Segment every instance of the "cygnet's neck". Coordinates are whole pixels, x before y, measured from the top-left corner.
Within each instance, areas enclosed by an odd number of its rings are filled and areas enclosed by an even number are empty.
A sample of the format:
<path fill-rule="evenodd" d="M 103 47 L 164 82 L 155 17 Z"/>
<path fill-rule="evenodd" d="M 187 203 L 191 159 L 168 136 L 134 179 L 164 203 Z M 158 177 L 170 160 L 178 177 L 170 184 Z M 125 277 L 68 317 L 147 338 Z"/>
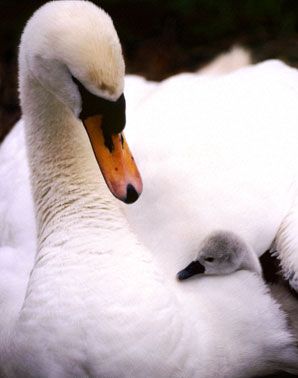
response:
<path fill-rule="evenodd" d="M 262 270 L 260 262 L 257 256 L 252 249 L 252 248 L 247 246 L 247 249 L 243 255 L 240 266 L 240 269 L 243 269 L 251 271 L 256 273 L 260 275 L 262 275 Z"/>

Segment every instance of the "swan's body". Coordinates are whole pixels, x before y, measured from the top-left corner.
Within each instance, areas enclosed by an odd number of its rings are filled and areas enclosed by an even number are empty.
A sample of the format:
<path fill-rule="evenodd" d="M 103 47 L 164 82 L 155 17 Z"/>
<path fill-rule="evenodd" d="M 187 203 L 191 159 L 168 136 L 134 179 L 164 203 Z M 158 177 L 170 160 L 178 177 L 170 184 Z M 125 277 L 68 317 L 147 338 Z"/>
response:
<path fill-rule="evenodd" d="M 157 256 L 162 267 L 167 265 L 171 277 L 191 260 L 193 253 L 201 241 L 215 229 L 229 229 L 236 233 L 260 255 L 269 248 L 275 239 L 276 244 L 285 276 L 295 289 L 298 269 L 298 243 L 297 236 L 298 222 L 297 192 L 298 152 L 297 146 L 298 134 L 298 72 L 280 62 L 269 61 L 264 63 L 248 67 L 227 75 L 214 78 L 192 74 L 181 74 L 164 81 L 140 105 L 133 114 L 128 131 L 129 139 L 133 141 L 133 146 L 143 174 L 145 190 L 139 202 L 125 210 L 131 222 L 144 242 L 153 250 L 158 250 Z M 146 140 L 146 146 L 140 146 L 139 139 Z M 142 131 L 136 127 L 143 120 Z"/>
<path fill-rule="evenodd" d="M 230 274 L 239 270 L 243 269 L 251 271 L 261 275 L 262 271 L 261 265 L 255 253 L 250 246 L 245 243 L 239 236 L 232 232 L 228 231 L 215 231 L 204 239 L 199 247 L 194 260 L 185 268 L 179 272 L 178 271 L 177 277 L 180 281 L 186 279 L 196 274 L 218 275 L 225 274 Z"/>
<path fill-rule="evenodd" d="M 85 71 L 89 61 L 80 49 L 84 46 L 93 46 L 103 60 L 93 66 L 109 80 L 109 68 L 120 58 L 118 40 L 110 19 L 89 2 L 50 2 L 34 15 L 23 36 L 21 47 L 20 70 L 20 93 L 23 112 L 23 119 L 6 139 L 1 147 L 0 153 L 5 155 L 5 163 L 1 165 L 1 191 L 6 197 L 1 203 L 1 230 L 0 267 L 10 251 L 12 260 L 9 293 L 7 276 L 0 275 L 0 296 L 1 300 L 0 363 L 1 374 L 7 377 L 178 377 L 246 377 L 281 368 L 296 369 L 297 353 L 283 313 L 268 294 L 261 280 L 249 272 L 238 272 L 228 277 L 218 277 L 187 285 L 180 285 L 169 277 L 169 271 L 158 267 L 157 249 L 149 250 L 142 245 L 131 231 L 115 200 L 108 191 L 98 170 L 85 130 L 76 116 L 79 108 L 79 98 L 67 70 L 59 71 L 59 63 L 63 62 L 91 91 L 94 75 L 89 83 Z M 23 126 L 25 130 L 37 224 L 37 251 L 33 265 L 35 238 L 31 209 L 32 205 L 28 188 L 14 194 L 13 188 L 19 188 L 18 179 L 25 187 L 29 182 L 26 160 L 26 149 L 23 145 Z M 47 70 L 41 53 L 54 60 L 54 69 Z M 121 85 L 116 82 L 113 93 L 105 96 L 116 99 L 121 93 Z M 59 43 L 47 48 L 48 36 L 58 38 Z M 116 54 L 106 55 L 110 43 L 116 48 Z M 19 232 L 30 235 L 29 241 L 14 234 Z M 121 69 L 113 75 L 121 81 Z M 62 77 L 51 78 L 52 73 L 60 73 Z M 83 39 L 85 31 L 89 38 L 87 44 Z M 63 23 L 55 23 L 57 14 Z M 24 259 L 24 271 L 21 267 L 20 258 Z M 108 67 L 103 61 L 109 55 Z M 73 29 L 82 26 L 81 33 Z M 34 71 L 29 67 L 33 63 Z"/>

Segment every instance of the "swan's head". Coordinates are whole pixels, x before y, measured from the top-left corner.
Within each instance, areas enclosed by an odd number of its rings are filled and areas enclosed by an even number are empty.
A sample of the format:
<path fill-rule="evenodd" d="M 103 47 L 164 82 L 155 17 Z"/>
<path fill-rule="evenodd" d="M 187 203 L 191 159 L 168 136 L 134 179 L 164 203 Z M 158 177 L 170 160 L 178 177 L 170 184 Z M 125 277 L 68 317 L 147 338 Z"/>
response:
<path fill-rule="evenodd" d="M 179 280 L 183 280 L 197 274 L 221 275 L 225 274 L 229 274 L 241 269 L 247 269 L 261 274 L 261 268 L 257 258 L 254 253 L 239 236 L 231 232 L 225 231 L 216 231 L 203 240 L 196 257 L 188 266 L 179 272 L 178 272 L 177 277 Z"/>
<path fill-rule="evenodd" d="M 122 133 L 125 125 L 125 100 L 123 92 L 125 67 L 120 43 L 111 19 L 104 11 L 88 1 L 52 1 L 41 7 L 32 17 L 27 24 L 21 39 L 19 60 L 20 72 L 20 93 L 22 109 L 25 115 L 26 101 L 22 101 L 22 92 L 28 78 L 33 79 L 54 96 L 70 111 L 77 117 L 81 118 L 85 126 L 97 160 L 107 184 L 113 194 L 118 198 L 128 203 L 135 202 L 142 190 L 142 184 L 140 176 Z"/>

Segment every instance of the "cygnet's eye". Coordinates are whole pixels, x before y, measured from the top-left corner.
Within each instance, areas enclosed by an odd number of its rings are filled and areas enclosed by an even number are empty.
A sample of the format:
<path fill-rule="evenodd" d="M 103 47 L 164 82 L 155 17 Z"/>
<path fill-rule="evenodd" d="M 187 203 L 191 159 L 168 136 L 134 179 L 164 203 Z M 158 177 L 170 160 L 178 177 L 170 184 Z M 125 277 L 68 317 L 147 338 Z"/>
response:
<path fill-rule="evenodd" d="M 212 257 L 207 257 L 203 259 L 208 262 L 213 262 L 214 260 L 214 258 Z"/>

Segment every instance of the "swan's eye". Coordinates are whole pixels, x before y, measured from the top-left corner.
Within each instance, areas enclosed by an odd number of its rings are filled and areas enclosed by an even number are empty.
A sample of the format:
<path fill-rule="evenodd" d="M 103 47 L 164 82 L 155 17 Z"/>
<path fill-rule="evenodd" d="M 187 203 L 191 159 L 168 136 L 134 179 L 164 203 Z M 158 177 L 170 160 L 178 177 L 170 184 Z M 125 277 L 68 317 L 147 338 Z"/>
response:
<path fill-rule="evenodd" d="M 207 257 L 203 259 L 208 262 L 213 262 L 214 260 L 214 258 L 212 257 Z"/>

